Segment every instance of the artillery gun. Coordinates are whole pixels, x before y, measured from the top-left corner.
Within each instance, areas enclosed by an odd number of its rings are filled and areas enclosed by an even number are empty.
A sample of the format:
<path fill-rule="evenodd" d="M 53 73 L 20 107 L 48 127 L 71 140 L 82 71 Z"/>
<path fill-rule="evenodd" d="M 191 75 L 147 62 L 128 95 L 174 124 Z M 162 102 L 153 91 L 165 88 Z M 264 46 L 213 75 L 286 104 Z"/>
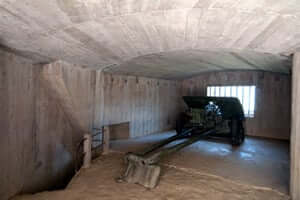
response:
<path fill-rule="evenodd" d="M 140 184 L 148 188 L 153 188 L 158 184 L 161 168 L 158 164 L 161 159 L 181 149 L 202 139 L 213 137 L 219 137 L 228 138 L 232 145 L 239 145 L 243 143 L 245 135 L 244 123 L 245 118 L 242 106 L 239 100 L 234 97 L 214 97 L 192 96 L 185 96 L 183 99 L 188 108 L 185 112 L 181 114 L 176 123 L 176 130 L 177 134 L 150 147 L 139 153 L 127 153 L 125 157 L 127 168 L 125 173 L 117 180 Z M 181 138 L 182 141 L 171 146 L 165 147 L 167 145 Z"/>

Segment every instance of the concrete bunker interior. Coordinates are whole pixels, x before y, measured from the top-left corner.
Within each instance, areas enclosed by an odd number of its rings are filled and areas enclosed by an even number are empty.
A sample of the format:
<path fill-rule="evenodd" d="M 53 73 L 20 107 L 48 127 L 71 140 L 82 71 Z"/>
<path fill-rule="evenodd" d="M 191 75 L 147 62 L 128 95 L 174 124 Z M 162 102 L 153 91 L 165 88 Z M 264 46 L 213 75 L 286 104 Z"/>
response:
<path fill-rule="evenodd" d="M 163 0 L 155 2 L 148 0 L 129 1 L 61 0 L 44 2 L 36 0 L 6 0 L 0 2 L 0 170 L 0 199 L 30 200 L 35 199 L 224 199 L 300 199 L 299 181 L 300 177 L 299 94 L 299 16 L 300 8 L 297 1 L 225 1 Z M 123 157 L 126 152 L 137 151 L 173 135 L 178 116 L 185 108 L 181 96 L 206 96 L 209 86 L 255 86 L 255 105 L 254 116 L 246 118 L 246 141 L 239 147 L 233 147 L 224 140 L 202 140 L 162 160 L 162 174 L 158 187 L 149 191 L 136 184 L 118 183 L 114 180 L 124 169 Z M 62 187 L 61 183 L 72 177 L 78 165 L 78 150 L 85 134 L 91 135 L 107 126 L 113 127 L 117 134 L 111 136 L 106 154 L 99 153 L 88 168 L 81 168 L 63 190 L 48 191 Z"/>

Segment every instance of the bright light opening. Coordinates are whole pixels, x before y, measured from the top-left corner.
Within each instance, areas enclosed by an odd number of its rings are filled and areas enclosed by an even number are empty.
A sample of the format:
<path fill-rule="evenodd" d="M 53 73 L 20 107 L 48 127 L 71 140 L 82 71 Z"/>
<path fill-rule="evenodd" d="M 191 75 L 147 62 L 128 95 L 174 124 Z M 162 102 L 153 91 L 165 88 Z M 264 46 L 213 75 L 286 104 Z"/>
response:
<path fill-rule="evenodd" d="M 256 86 L 208 86 L 207 89 L 207 96 L 216 97 L 237 97 L 240 101 L 243 107 L 244 111 L 246 117 L 250 117 L 250 118 L 254 117 L 255 105 L 255 92 Z"/>

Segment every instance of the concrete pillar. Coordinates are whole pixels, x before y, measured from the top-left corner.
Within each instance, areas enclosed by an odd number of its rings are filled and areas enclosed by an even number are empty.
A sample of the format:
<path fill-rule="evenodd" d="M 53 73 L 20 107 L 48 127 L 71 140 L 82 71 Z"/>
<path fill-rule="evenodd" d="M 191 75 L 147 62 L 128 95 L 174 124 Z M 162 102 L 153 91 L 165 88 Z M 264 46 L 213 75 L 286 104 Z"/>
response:
<path fill-rule="evenodd" d="M 109 152 L 110 144 L 110 127 L 108 126 L 104 126 L 103 129 L 103 139 L 102 137 L 103 145 L 103 152 L 101 153 L 106 154 L 110 153 Z"/>
<path fill-rule="evenodd" d="M 291 131 L 291 167 L 290 172 L 291 170 L 290 177 L 290 194 L 292 198 L 292 200 L 300 200 L 300 52 L 296 52 L 293 57 L 292 80 L 292 108 Z"/>
<path fill-rule="evenodd" d="M 92 149 L 92 138 L 91 134 L 84 134 L 84 141 L 83 145 L 84 155 L 83 164 L 83 168 L 89 168 L 91 164 L 92 156 L 91 147 Z"/>

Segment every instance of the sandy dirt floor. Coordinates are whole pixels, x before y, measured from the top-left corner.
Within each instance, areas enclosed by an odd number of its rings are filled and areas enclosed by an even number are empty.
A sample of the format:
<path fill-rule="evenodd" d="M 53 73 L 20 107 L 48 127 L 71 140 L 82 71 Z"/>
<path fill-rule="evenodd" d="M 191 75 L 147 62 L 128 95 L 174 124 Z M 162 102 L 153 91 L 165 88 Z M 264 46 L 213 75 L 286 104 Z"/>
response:
<path fill-rule="evenodd" d="M 289 143 L 285 141 L 273 140 L 260 138 L 246 137 L 245 142 L 240 146 L 234 147 L 226 140 L 201 140 L 169 156 L 163 160 L 163 163 L 177 166 L 177 167 L 188 168 L 201 172 L 218 176 L 245 184 L 270 188 L 275 189 L 283 193 L 288 194 L 289 192 Z M 169 132 L 167 132 L 134 139 L 113 141 L 111 144 L 111 148 L 117 151 L 124 152 L 139 152 L 147 146 L 154 144 L 175 134 L 174 130 Z"/>
<path fill-rule="evenodd" d="M 32 195 L 17 196 L 12 200 L 94 200 L 96 199 L 107 200 L 164 200 L 236 200 L 240 199 L 247 200 L 277 200 L 290 199 L 286 195 L 270 189 L 251 186 L 242 184 L 216 176 L 202 173 L 191 169 L 181 168 L 177 168 L 173 166 L 163 166 L 163 172 L 159 184 L 155 189 L 149 190 L 139 185 L 124 183 L 117 183 L 114 179 L 121 174 L 125 167 L 123 160 L 124 154 L 114 152 L 106 156 L 102 156 L 94 161 L 90 169 L 82 169 L 73 179 L 69 185 L 65 190 L 49 192 L 44 192 Z"/>

